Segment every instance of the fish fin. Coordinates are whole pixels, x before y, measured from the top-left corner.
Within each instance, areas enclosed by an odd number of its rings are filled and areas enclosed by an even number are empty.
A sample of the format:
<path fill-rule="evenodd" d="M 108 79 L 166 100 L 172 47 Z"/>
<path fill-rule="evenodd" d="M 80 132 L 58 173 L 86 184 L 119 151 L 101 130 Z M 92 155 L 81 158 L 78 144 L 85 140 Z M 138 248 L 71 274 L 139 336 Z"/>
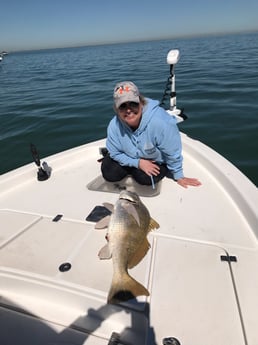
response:
<path fill-rule="evenodd" d="M 110 203 L 103 203 L 103 206 L 108 209 L 111 213 L 113 213 L 114 207 L 114 205 Z"/>
<path fill-rule="evenodd" d="M 134 254 L 132 258 L 129 260 L 128 264 L 128 268 L 130 269 L 136 266 L 144 257 L 147 253 L 150 248 L 151 247 L 149 242 L 148 241 L 146 237 L 143 242 Z"/>
<path fill-rule="evenodd" d="M 95 229 L 103 229 L 108 227 L 110 219 L 110 217 L 112 216 L 108 215 L 106 216 L 100 220 L 95 224 Z"/>
<path fill-rule="evenodd" d="M 105 246 L 101 248 L 98 254 L 99 258 L 103 260 L 106 259 L 111 259 L 112 255 L 111 250 L 110 252 L 110 248 L 108 244 L 105 245 Z"/>
<path fill-rule="evenodd" d="M 152 218 L 150 218 L 150 222 L 149 224 L 148 231 L 155 230 L 153 229 L 157 229 L 161 226 Z"/>
<path fill-rule="evenodd" d="M 133 216 L 133 217 L 136 221 L 139 226 L 140 226 L 140 221 L 138 213 L 135 207 L 133 206 L 135 205 L 129 204 L 128 204 L 124 206 L 125 211 L 126 210 L 128 214 Z"/>
<path fill-rule="evenodd" d="M 141 284 L 133 278 L 127 273 L 125 273 L 121 279 L 118 279 L 114 277 L 111 286 L 108 296 L 107 302 L 110 304 L 117 304 L 121 302 L 124 302 L 141 295 L 149 296 L 149 293 L 147 289 Z"/>

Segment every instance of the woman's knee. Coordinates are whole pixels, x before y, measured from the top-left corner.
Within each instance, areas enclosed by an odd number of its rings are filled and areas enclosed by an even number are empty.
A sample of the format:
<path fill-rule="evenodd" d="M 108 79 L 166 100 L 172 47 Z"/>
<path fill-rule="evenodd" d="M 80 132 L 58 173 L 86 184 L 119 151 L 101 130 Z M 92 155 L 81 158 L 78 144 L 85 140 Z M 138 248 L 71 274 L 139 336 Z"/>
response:
<path fill-rule="evenodd" d="M 127 175 L 127 171 L 117 162 L 110 158 L 110 156 L 105 156 L 103 160 L 101 165 L 101 169 L 102 175 L 104 179 L 110 182 L 116 182 L 121 180 Z"/>
<path fill-rule="evenodd" d="M 138 169 L 135 168 L 132 173 L 133 177 L 135 180 L 137 182 L 142 185 L 152 185 L 153 181 L 154 181 L 155 184 L 159 182 L 161 180 L 166 176 L 168 170 L 166 166 L 164 165 L 160 165 L 160 171 L 159 175 L 155 176 L 152 176 L 152 178 L 144 172 L 142 170 Z"/>

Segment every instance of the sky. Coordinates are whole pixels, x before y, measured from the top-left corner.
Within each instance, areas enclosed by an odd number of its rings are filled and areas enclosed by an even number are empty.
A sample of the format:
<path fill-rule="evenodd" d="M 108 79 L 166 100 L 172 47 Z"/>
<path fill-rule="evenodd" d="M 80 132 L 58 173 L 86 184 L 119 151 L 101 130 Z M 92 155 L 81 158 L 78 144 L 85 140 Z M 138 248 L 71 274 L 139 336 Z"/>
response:
<path fill-rule="evenodd" d="M 252 0 L 1 0 L 0 11 L 0 51 L 14 51 L 38 49 L 67 47 L 135 41 L 154 40 L 158 39 L 213 34 L 218 34 L 258 30 L 258 0 Z"/>

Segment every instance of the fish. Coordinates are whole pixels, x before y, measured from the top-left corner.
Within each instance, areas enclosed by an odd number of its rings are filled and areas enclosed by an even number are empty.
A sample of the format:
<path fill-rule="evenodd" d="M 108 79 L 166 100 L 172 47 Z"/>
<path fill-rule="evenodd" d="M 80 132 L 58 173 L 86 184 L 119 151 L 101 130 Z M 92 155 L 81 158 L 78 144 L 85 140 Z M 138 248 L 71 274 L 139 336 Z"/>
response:
<path fill-rule="evenodd" d="M 149 212 L 136 193 L 124 189 L 120 194 L 118 199 L 114 206 L 110 206 L 112 213 L 110 217 L 106 236 L 107 244 L 100 250 L 98 255 L 100 259 L 112 259 L 113 263 L 113 276 L 107 299 L 107 303 L 112 304 L 117 304 L 142 295 L 149 296 L 149 291 L 140 283 L 136 280 L 128 273 L 128 269 L 135 267 L 143 258 L 147 253 L 150 247 L 147 237 L 148 233 L 152 230 L 159 228 L 159 224 L 151 217 Z"/>

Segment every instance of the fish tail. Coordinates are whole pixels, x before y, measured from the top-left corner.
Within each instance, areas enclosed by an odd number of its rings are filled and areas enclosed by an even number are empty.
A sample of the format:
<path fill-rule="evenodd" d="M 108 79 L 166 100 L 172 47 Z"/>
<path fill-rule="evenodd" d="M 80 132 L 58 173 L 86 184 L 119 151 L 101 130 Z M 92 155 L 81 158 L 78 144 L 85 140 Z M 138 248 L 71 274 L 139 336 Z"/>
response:
<path fill-rule="evenodd" d="M 118 280 L 115 276 L 113 279 L 109 293 L 107 302 L 111 304 L 115 304 L 126 301 L 141 295 L 149 296 L 149 293 L 147 289 L 141 284 L 133 278 L 127 273 L 126 273 L 119 279 Z"/>

